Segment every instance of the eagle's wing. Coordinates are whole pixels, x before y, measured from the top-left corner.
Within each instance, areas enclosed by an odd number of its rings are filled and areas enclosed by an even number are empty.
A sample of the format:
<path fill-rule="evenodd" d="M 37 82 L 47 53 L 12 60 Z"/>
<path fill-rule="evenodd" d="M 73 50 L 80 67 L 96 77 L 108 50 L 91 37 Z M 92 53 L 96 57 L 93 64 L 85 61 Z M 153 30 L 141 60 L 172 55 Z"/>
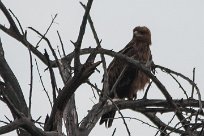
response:
<path fill-rule="evenodd" d="M 128 96 L 128 88 L 131 84 L 133 80 L 136 75 L 138 70 L 134 67 L 129 66 L 129 65 L 122 60 L 115 58 L 114 59 L 110 64 L 107 70 L 108 74 L 109 84 L 109 91 L 110 91 L 117 80 L 119 76 L 122 72 L 123 71 L 123 73 L 122 77 L 118 83 L 116 87 L 116 92 L 118 96 L 114 96 L 113 92 L 111 92 L 110 97 L 113 98 L 117 97 L 119 98 L 123 98 Z M 132 57 L 137 58 L 136 53 L 136 52 L 133 46 L 135 43 L 132 41 L 130 41 L 125 48 L 118 52 L 129 57 Z M 126 70 L 124 71 L 122 70 Z"/>
<path fill-rule="evenodd" d="M 135 68 L 128 66 L 128 64 L 123 61 L 116 58 L 114 58 L 112 62 L 110 64 L 107 70 L 108 74 L 109 91 L 111 91 L 112 88 L 117 80 L 119 76 L 125 67 L 125 69 L 124 74 L 119 82 L 116 87 L 116 90 L 117 96 L 115 96 L 114 92 L 109 93 L 109 97 L 113 99 L 113 98 L 117 97 L 122 98 L 127 97 L 129 94 L 128 89 L 129 91 L 128 87 L 130 87 L 132 82 L 133 82 L 134 77 L 135 77 L 138 70 L 135 69 Z M 105 125 L 109 128 L 112 124 L 114 116 L 116 111 L 110 111 L 102 116 L 100 122 L 100 124 L 103 124 L 105 121 Z M 131 57 L 135 54 L 133 46 L 132 48 L 133 42 L 131 41 L 125 48 L 118 52 Z"/>

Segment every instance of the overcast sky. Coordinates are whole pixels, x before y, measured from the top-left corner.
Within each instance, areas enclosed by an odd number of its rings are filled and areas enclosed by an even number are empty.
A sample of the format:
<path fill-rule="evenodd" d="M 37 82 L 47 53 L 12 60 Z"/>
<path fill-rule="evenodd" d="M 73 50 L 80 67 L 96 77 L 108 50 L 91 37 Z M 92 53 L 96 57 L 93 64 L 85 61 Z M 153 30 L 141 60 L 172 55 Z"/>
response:
<path fill-rule="evenodd" d="M 151 48 L 155 64 L 159 64 L 184 74 L 192 78 L 192 69 L 196 67 L 196 82 L 202 94 L 204 87 L 203 81 L 204 71 L 204 64 L 203 60 L 204 56 L 204 34 L 204 1 L 200 0 L 125 0 L 94 0 L 91 11 L 91 15 L 95 25 L 99 38 L 102 39 L 102 47 L 118 51 L 124 47 L 132 38 L 132 29 L 136 26 L 146 26 L 151 30 L 152 36 L 152 44 Z M 33 1 L 29 0 L 2 0 L 6 7 L 11 9 L 19 19 L 24 29 L 31 26 L 43 33 L 45 32 L 54 15 L 58 14 L 57 18 L 48 35 L 49 38 L 55 48 L 60 44 L 56 32 L 58 29 L 66 46 L 66 53 L 70 53 L 73 49 L 73 46 L 69 40 L 76 41 L 84 10 L 80 5 L 78 0 L 37 0 Z M 29 79 L 29 58 L 27 49 L 15 40 L 9 37 L 0 30 L 0 35 L 6 55 L 8 61 L 20 82 L 22 88 L 26 97 L 26 101 L 28 101 Z M 33 101 L 33 111 L 32 115 L 36 120 L 41 114 L 43 119 L 50 111 L 50 107 L 35 70 L 34 82 L 34 89 L 33 100 L 37 99 L 37 101 Z M 78 113 L 80 119 L 84 117 L 89 109 L 93 106 L 93 102 L 98 102 L 93 98 L 91 87 L 84 85 L 77 90 L 76 95 Z M 90 134 L 91 136 L 98 135 L 111 135 L 115 127 L 117 127 L 115 136 L 123 136 L 127 135 L 126 130 L 121 120 L 116 120 L 110 129 L 97 125 Z M 157 130 L 135 120 L 127 120 L 128 125 L 132 135 L 155 135 Z M 175 82 L 165 74 L 158 72 L 157 76 L 167 88 L 174 99 L 185 97 Z M 92 47 L 96 46 L 91 32 L 88 26 L 83 43 L 82 48 L 91 46 Z M 153 85 L 147 98 L 153 98 L 158 99 L 163 97 L 158 89 Z M 132 112 L 129 110 L 124 110 L 124 116 L 129 116 L 149 121 L 138 113 Z M 5 121 L 4 114 L 8 114 L 8 110 L 5 105 L 0 103 L 0 119 Z M 28 35 L 29 40 L 34 44 L 38 43 L 39 37 L 29 30 Z M 47 77 L 48 72 L 44 72 L 45 66 L 39 62 L 42 76 L 45 81 L 50 81 Z M 96 73 L 91 79 L 93 83 L 97 82 L 100 88 L 101 75 Z M 8 23 L 0 11 L 0 23 L 8 26 Z M 180 80 L 185 86 L 185 88 L 190 95 L 191 87 Z M 173 115 L 165 114 L 165 121 L 168 122 Z M 40 48 L 42 51 L 47 46 L 42 41 Z M 48 90 L 50 87 L 50 82 L 45 83 Z M 144 92 L 140 92 L 139 98 L 143 97 Z M 108 62 L 112 59 L 107 56 Z M 82 0 L 85 4 L 88 0 Z"/>

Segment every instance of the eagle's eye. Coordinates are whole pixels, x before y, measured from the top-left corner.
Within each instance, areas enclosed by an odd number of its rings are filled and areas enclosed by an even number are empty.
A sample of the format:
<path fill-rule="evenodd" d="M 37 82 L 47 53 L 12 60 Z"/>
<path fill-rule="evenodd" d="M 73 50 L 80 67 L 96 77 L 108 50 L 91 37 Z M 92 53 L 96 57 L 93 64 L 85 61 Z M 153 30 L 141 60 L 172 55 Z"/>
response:
<path fill-rule="evenodd" d="M 134 31 L 134 35 L 137 35 L 139 32 L 138 31 Z"/>
<path fill-rule="evenodd" d="M 143 36 L 143 32 L 142 34 L 141 32 L 136 30 L 135 32 L 134 30 L 134 34 L 136 37 L 140 37 Z"/>

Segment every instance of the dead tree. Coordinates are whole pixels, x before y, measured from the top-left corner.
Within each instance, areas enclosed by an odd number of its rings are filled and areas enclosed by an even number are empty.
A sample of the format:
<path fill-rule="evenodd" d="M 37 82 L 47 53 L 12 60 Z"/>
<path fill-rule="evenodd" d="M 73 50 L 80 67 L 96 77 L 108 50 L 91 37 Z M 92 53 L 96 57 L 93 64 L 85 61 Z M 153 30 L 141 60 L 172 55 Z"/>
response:
<path fill-rule="evenodd" d="M 116 110 L 120 113 L 125 125 L 125 118 L 130 118 L 135 119 L 143 123 L 150 124 L 132 117 L 124 117 L 120 112 L 120 110 L 130 109 L 136 112 L 142 113 L 145 116 L 155 125 L 154 128 L 158 129 L 158 134 L 162 135 L 169 135 L 172 133 L 176 133 L 181 135 L 198 136 L 204 135 L 203 130 L 203 118 L 204 114 L 202 108 L 204 101 L 201 100 L 201 95 L 199 89 L 194 81 L 180 73 L 174 71 L 159 65 L 154 65 L 155 70 L 160 70 L 170 75 L 180 87 L 186 96 L 187 97 L 179 100 L 173 99 L 168 90 L 154 74 L 140 62 L 116 52 L 102 48 L 91 18 L 89 13 L 92 5 L 93 0 L 88 0 L 86 5 L 80 3 L 85 10 L 77 40 L 73 42 L 74 50 L 68 54 L 64 52 L 62 40 L 58 32 L 59 39 L 63 50 L 63 55 L 60 59 L 53 48 L 52 44 L 46 36 L 56 16 L 54 17 L 50 26 L 45 34 L 42 34 L 37 30 L 31 27 L 28 28 L 41 37 L 40 41 L 44 40 L 47 44 L 51 54 L 45 50 L 44 53 L 41 51 L 27 39 L 27 31 L 23 29 L 18 19 L 12 11 L 7 9 L 4 4 L 0 0 L 0 8 L 10 24 L 9 29 L 2 24 L 0 24 L 0 30 L 11 37 L 15 39 L 28 49 L 30 56 L 30 68 L 31 72 L 30 79 L 30 92 L 29 103 L 27 104 L 20 85 L 17 78 L 8 64 L 4 56 L 3 43 L 0 41 L 0 73 L 1 77 L 0 86 L 0 100 L 8 106 L 13 117 L 10 122 L 0 121 L 6 123 L 0 127 L 0 134 L 5 134 L 16 129 L 19 136 L 26 136 L 30 135 L 37 136 L 75 136 L 88 135 L 95 126 L 100 117 L 111 110 Z M 91 108 L 84 119 L 79 123 L 75 102 L 74 92 L 84 83 L 86 83 L 93 87 L 98 94 L 102 93 L 99 88 L 88 80 L 100 64 L 102 64 L 105 76 L 107 74 L 106 67 L 105 55 L 118 58 L 123 60 L 127 63 L 136 67 L 146 74 L 164 95 L 165 99 L 145 99 L 149 88 L 148 86 L 144 99 L 131 101 L 127 100 L 116 102 L 112 105 L 105 105 L 107 99 L 100 101 Z M 47 66 L 47 70 L 49 71 L 52 89 L 52 99 L 49 99 L 52 106 L 51 112 L 46 119 L 42 124 L 43 128 L 37 127 L 38 122 L 32 118 L 31 111 L 31 106 L 33 82 L 33 55 L 34 55 Z M 86 29 L 87 22 L 88 22 L 92 30 L 96 43 L 96 48 L 81 48 L 84 34 Z M 172 126 L 163 122 L 155 113 L 174 113 L 179 121 L 175 126 Z M 182 86 L 175 76 L 179 77 L 188 82 L 192 87 L 192 94 L 189 98 L 187 92 Z M 54 69 L 58 69 L 59 73 L 64 84 L 64 86 L 60 91 L 57 87 L 57 80 L 55 77 Z M 83 65 L 79 59 L 82 54 L 88 54 L 88 58 Z M 62 131 L 62 124 L 65 123 L 66 133 L 65 135 Z M 197 99 L 192 98 L 195 90 L 198 95 Z M 97 61 L 95 59 L 97 55 L 100 55 L 101 60 Z M 126 125 L 127 134 L 131 135 L 131 132 Z M 54 60 L 50 60 L 50 56 L 54 56 Z M 70 64 L 74 61 L 73 65 Z"/>

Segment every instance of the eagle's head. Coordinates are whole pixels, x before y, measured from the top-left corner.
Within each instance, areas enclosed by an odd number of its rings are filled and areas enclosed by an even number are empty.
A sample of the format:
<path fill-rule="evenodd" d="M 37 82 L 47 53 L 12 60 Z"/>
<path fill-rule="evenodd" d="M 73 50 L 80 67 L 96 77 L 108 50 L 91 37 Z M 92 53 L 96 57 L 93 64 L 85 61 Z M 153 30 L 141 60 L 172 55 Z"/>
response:
<path fill-rule="evenodd" d="M 134 28 L 133 31 L 133 39 L 134 39 L 138 42 L 144 42 L 148 44 L 149 45 L 151 45 L 151 33 L 149 29 L 147 27 L 143 26 L 138 26 Z"/>

